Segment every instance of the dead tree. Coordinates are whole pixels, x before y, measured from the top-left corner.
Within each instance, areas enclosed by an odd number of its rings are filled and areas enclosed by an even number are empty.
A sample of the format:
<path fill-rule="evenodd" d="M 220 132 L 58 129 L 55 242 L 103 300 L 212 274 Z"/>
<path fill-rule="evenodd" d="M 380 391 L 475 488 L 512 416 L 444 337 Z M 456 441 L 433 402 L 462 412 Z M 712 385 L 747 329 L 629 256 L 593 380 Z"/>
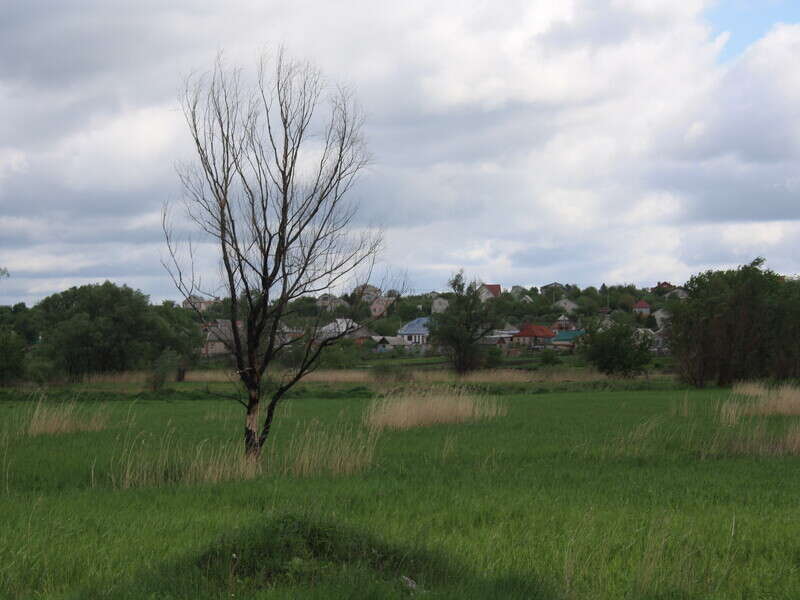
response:
<path fill-rule="evenodd" d="M 326 86 L 319 71 L 310 64 L 290 59 L 281 49 L 272 60 L 260 59 L 253 81 L 247 83 L 243 70 L 228 68 L 219 57 L 210 73 L 188 79 L 180 100 L 196 154 L 194 162 L 178 168 L 187 214 L 203 243 L 214 246 L 220 262 L 221 288 L 230 300 L 230 336 L 226 340 L 247 398 L 238 400 L 246 407 L 244 438 L 246 455 L 257 458 L 269 435 L 278 404 L 289 389 L 314 368 L 325 348 L 349 333 L 347 328 L 320 337 L 319 319 L 306 324 L 301 331 L 288 331 L 284 321 L 291 316 L 291 303 L 299 298 L 321 294 L 370 271 L 381 243 L 379 233 L 354 227 L 355 206 L 345 198 L 369 160 L 362 135 L 363 116 L 351 93 L 346 88 Z M 196 272 L 197 240 L 181 247 L 165 208 L 163 222 L 169 257 L 166 265 L 181 295 L 189 299 L 202 292 Z M 266 390 L 266 383 L 281 353 L 291 349 L 300 357 L 291 371 Z M 262 403 L 267 407 L 262 422 Z"/>

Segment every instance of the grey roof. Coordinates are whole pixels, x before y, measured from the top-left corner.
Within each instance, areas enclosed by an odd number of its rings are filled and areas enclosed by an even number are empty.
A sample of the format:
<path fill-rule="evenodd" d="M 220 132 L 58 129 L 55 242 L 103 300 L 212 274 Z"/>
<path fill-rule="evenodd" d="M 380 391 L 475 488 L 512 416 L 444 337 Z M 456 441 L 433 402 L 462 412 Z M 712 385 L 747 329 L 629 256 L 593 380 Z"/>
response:
<path fill-rule="evenodd" d="M 430 319 L 429 317 L 420 317 L 407 323 L 398 331 L 398 335 L 428 335 L 429 331 L 428 326 Z"/>

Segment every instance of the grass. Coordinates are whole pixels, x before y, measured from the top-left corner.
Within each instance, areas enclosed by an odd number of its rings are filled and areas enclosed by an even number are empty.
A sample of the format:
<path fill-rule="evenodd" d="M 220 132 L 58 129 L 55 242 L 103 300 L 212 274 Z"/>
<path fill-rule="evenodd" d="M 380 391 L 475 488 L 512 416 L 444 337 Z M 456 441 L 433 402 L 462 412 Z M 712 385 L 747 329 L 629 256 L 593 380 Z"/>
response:
<path fill-rule="evenodd" d="M 245 475 L 215 475 L 215 453 L 240 448 L 241 407 L 205 391 L 204 382 L 188 382 L 163 395 L 115 393 L 112 387 L 77 398 L 80 409 L 106 411 L 105 429 L 29 437 L 21 432 L 34 407 L 27 394 L 3 394 L 0 408 L 0 595 L 4 598 L 257 598 L 513 598 L 570 599 L 727 599 L 800 597 L 800 522 L 795 518 L 800 481 L 795 475 L 800 458 L 788 453 L 759 453 L 718 443 L 720 452 L 701 452 L 717 440 L 744 440 L 761 426 L 765 436 L 777 439 L 793 429 L 795 415 L 742 415 L 733 426 L 719 420 L 725 402 L 754 403 L 759 398 L 715 389 L 696 391 L 656 390 L 526 393 L 514 382 L 497 401 L 505 416 L 372 433 L 361 423 L 374 399 L 347 384 L 312 384 L 285 404 L 259 471 Z M 119 484 L 129 455 L 133 465 L 159 465 L 155 484 Z"/>
<path fill-rule="evenodd" d="M 40 395 L 24 428 L 24 433 L 29 436 L 52 435 L 89 431 L 100 431 L 106 427 L 110 416 L 102 407 L 86 408 L 75 400 L 59 403 L 48 402 L 45 396 Z"/>
<path fill-rule="evenodd" d="M 476 397 L 462 388 L 438 389 L 412 388 L 372 402 L 364 415 L 364 422 L 372 431 L 381 431 L 385 429 L 397 430 L 451 423 L 462 423 L 504 416 L 507 412 L 504 406 L 492 398 Z"/>

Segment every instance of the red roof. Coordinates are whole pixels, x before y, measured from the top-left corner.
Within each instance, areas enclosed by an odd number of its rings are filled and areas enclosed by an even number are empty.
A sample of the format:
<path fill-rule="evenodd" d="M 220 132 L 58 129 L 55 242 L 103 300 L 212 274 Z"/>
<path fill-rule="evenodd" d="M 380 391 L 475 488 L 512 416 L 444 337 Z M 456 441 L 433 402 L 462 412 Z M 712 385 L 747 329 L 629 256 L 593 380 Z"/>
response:
<path fill-rule="evenodd" d="M 646 301 L 642 300 L 639 300 L 634 306 L 634 308 L 650 308 L 650 306 Z"/>
<path fill-rule="evenodd" d="M 501 284 L 484 284 L 483 287 L 487 289 L 494 297 L 499 297 L 501 293 Z"/>
<path fill-rule="evenodd" d="M 555 337 L 555 333 L 548 327 L 540 325 L 524 324 L 519 332 L 512 337 L 524 337 L 547 338 Z"/>

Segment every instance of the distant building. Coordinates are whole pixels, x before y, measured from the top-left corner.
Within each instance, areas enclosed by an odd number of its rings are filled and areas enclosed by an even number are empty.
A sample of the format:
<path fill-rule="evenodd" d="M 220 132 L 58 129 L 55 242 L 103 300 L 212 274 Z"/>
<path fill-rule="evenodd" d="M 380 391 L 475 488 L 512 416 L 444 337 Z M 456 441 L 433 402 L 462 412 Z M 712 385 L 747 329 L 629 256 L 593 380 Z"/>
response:
<path fill-rule="evenodd" d="M 668 282 L 658 282 L 655 287 L 651 288 L 651 292 L 657 294 L 662 295 L 667 293 L 675 289 L 675 286 Z"/>
<path fill-rule="evenodd" d="M 350 319 L 339 318 L 324 326 L 318 329 L 316 335 L 316 339 L 320 341 L 333 338 L 341 338 L 354 339 L 359 344 L 373 336 L 372 332 Z"/>
<path fill-rule="evenodd" d="M 332 311 L 341 307 L 347 307 L 349 306 L 348 302 L 331 294 L 323 294 L 318 297 L 316 303 L 319 308 L 329 311 Z"/>
<path fill-rule="evenodd" d="M 562 314 L 552 326 L 552 328 L 555 332 L 564 331 L 571 331 L 576 329 L 575 325 L 574 325 L 569 317 L 563 314 Z"/>
<path fill-rule="evenodd" d="M 576 346 L 579 338 L 585 334 L 585 330 L 578 329 L 559 331 L 551 341 L 553 346 L 562 350 L 573 350 Z"/>
<path fill-rule="evenodd" d="M 211 299 L 199 297 L 200 296 L 190 295 L 180 304 L 184 309 L 191 310 L 195 310 L 199 312 L 204 312 L 214 305 L 221 301 L 217 298 Z"/>
<path fill-rule="evenodd" d="M 645 317 L 649 316 L 651 312 L 651 306 L 647 302 L 643 300 L 639 300 L 639 301 L 635 303 L 632 310 L 635 314 L 644 316 Z"/>
<path fill-rule="evenodd" d="M 478 293 L 482 302 L 486 302 L 488 300 L 499 297 L 502 292 L 502 287 L 498 284 L 482 284 L 478 289 Z"/>
<path fill-rule="evenodd" d="M 551 283 L 540 287 L 540 294 L 544 296 L 548 296 L 553 301 L 563 296 L 566 287 L 562 284 L 557 282 L 553 282 Z"/>
<path fill-rule="evenodd" d="M 653 315 L 656 321 L 657 327 L 660 331 L 669 321 L 672 315 L 667 309 L 661 308 L 654 312 Z"/>
<path fill-rule="evenodd" d="M 383 316 L 387 313 L 388 309 L 395 300 L 395 297 L 382 296 L 375 299 L 370 306 L 370 311 L 373 318 L 379 318 Z"/>
<path fill-rule="evenodd" d="M 449 305 L 449 301 L 442 297 L 438 297 L 433 300 L 431 307 L 431 313 L 435 314 L 438 313 L 442 313 L 446 311 Z"/>
<path fill-rule="evenodd" d="M 663 296 L 668 300 L 686 300 L 689 296 L 688 292 L 683 288 L 677 287 Z"/>
<path fill-rule="evenodd" d="M 521 345 L 529 347 L 544 345 L 549 343 L 551 339 L 555 337 L 555 333 L 548 327 L 540 325 L 524 324 L 520 330 L 512 336 L 512 342 L 517 345 Z"/>
<path fill-rule="evenodd" d="M 371 338 L 376 344 L 374 351 L 377 353 L 382 353 L 390 351 L 397 348 L 402 348 L 408 344 L 404 337 L 399 335 L 397 336 L 372 336 Z"/>
<path fill-rule="evenodd" d="M 203 345 L 201 352 L 204 357 L 218 356 L 228 354 L 232 354 L 234 349 L 234 342 L 233 329 L 231 320 L 225 319 L 217 319 L 208 323 L 203 327 L 204 337 Z M 244 335 L 242 322 L 238 320 L 237 325 L 240 335 Z"/>
<path fill-rule="evenodd" d="M 566 298 L 564 298 L 554 303 L 555 306 L 564 311 L 568 314 L 574 313 L 579 307 L 578 303 Z"/>
<path fill-rule="evenodd" d="M 359 299 L 365 303 L 370 304 L 376 300 L 377 298 L 381 296 L 381 290 L 378 288 L 369 284 L 363 284 L 353 289 L 352 296 L 354 300 Z"/>
<path fill-rule="evenodd" d="M 429 329 L 430 317 L 420 317 L 405 324 L 398 332 L 398 336 L 402 336 L 406 340 L 407 344 L 414 345 L 424 345 L 428 344 L 429 338 Z"/>

